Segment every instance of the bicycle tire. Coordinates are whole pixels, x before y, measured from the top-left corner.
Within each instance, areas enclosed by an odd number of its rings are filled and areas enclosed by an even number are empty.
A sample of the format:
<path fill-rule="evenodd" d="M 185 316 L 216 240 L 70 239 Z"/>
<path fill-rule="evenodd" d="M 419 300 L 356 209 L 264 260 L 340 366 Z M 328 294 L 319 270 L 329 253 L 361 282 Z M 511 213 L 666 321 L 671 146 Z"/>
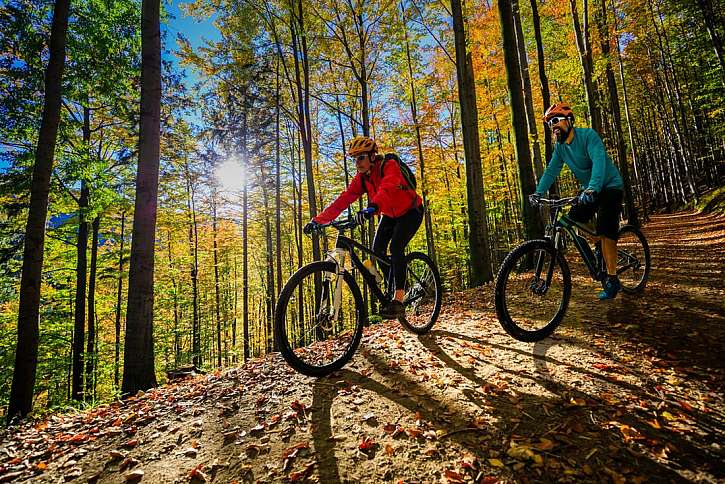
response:
<path fill-rule="evenodd" d="M 636 227 L 632 225 L 623 225 L 619 231 L 619 239 L 622 239 L 623 234 L 630 232 L 637 238 L 642 246 L 643 254 L 644 252 L 645 264 L 644 273 L 639 283 L 635 286 L 626 286 L 621 277 L 620 278 L 620 282 L 622 287 L 622 291 L 627 294 L 634 294 L 642 292 L 645 288 L 651 271 L 651 254 L 647 240 L 643 233 Z"/>
<path fill-rule="evenodd" d="M 435 300 L 433 306 L 433 310 L 426 323 L 422 325 L 413 325 L 407 318 L 399 321 L 407 330 L 419 335 L 426 334 L 433 327 L 439 316 L 442 303 L 442 282 L 437 268 L 430 257 L 423 253 L 419 252 L 412 252 L 406 256 L 406 276 L 410 276 L 409 270 L 413 261 L 419 260 L 426 264 L 430 270 L 435 284 Z M 406 293 L 408 288 L 406 280 Z"/>
<path fill-rule="evenodd" d="M 336 263 L 329 261 L 317 261 L 302 267 L 290 277 L 280 293 L 275 310 L 274 321 L 274 336 L 279 350 L 282 356 L 289 365 L 297 371 L 305 375 L 315 377 L 325 376 L 340 369 L 349 362 L 360 344 L 367 313 L 359 287 L 351 273 L 346 271 L 343 275 L 343 279 L 350 289 L 355 302 L 356 320 L 353 338 L 341 357 L 328 364 L 319 366 L 311 365 L 299 358 L 290 345 L 287 333 L 286 316 L 287 305 L 297 289 L 298 285 L 307 277 L 317 272 L 335 272 L 337 268 Z"/>
<path fill-rule="evenodd" d="M 508 334 L 519 341 L 528 342 L 536 342 L 548 337 L 560 324 L 566 312 L 571 295 L 572 284 L 569 266 L 562 254 L 558 252 L 550 241 L 541 239 L 527 241 L 519 245 L 509 253 L 502 264 L 496 279 L 495 300 L 496 314 L 501 325 Z M 551 256 L 555 257 L 558 264 L 561 269 L 563 280 L 563 287 L 562 300 L 557 311 L 552 319 L 540 329 L 532 331 L 522 328 L 512 318 L 506 303 L 506 290 L 508 279 L 517 262 L 528 253 L 540 250 L 544 250 Z"/>

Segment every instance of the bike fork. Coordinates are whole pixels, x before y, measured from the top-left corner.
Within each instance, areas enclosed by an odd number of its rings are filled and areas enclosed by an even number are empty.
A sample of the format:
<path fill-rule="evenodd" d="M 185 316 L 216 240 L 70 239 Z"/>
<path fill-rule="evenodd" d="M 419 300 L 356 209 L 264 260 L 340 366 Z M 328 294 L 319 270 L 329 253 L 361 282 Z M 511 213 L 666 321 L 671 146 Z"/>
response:
<path fill-rule="evenodd" d="M 552 256 L 550 261 L 546 270 L 546 277 L 544 281 L 541 280 L 541 276 L 547 252 L 543 250 L 538 252 L 535 268 L 535 277 L 534 281 L 535 287 L 532 288 L 536 294 L 543 295 L 547 292 L 552 280 L 555 267 L 555 263 L 556 255 Z M 555 240 L 554 247 L 556 248 L 558 245 L 560 235 L 557 233 Z"/>
<path fill-rule="evenodd" d="M 335 272 L 327 272 L 325 277 L 329 283 L 332 282 L 332 278 L 335 277 L 335 286 L 332 295 L 330 320 L 336 321 L 339 315 L 341 304 L 342 285 L 344 276 L 346 259 L 348 256 L 347 251 L 343 249 L 337 248 L 327 259 L 335 263 L 336 267 Z"/>

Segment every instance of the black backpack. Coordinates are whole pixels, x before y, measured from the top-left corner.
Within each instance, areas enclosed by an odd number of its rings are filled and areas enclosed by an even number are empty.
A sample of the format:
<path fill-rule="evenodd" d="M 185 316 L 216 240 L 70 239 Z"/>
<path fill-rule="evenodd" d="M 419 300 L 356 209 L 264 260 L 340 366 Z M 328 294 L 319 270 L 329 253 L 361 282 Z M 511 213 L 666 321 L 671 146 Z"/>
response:
<path fill-rule="evenodd" d="M 409 189 L 416 190 L 417 188 L 417 181 L 414 173 L 408 165 L 400 159 L 398 155 L 394 153 L 386 153 L 384 159 L 380 165 L 380 173 L 382 178 L 385 163 L 389 160 L 393 160 L 398 163 L 402 175 L 407 185 L 407 186 L 401 188 L 405 190 Z M 363 183 L 364 192 L 367 193 L 367 185 Z"/>

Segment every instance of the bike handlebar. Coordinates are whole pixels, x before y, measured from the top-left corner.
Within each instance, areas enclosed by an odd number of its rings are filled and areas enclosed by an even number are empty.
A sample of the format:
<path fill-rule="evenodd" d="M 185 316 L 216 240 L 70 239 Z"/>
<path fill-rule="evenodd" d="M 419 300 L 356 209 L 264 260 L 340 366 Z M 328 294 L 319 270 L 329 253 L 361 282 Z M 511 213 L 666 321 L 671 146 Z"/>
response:
<path fill-rule="evenodd" d="M 536 203 L 531 202 L 533 206 L 542 205 L 553 207 L 562 207 L 570 205 L 577 205 L 579 197 L 577 195 L 573 197 L 568 197 L 564 198 L 552 199 L 538 198 Z"/>
<path fill-rule="evenodd" d="M 340 231 L 354 228 L 360 225 L 353 219 L 348 220 L 335 220 L 325 224 L 319 224 L 312 230 L 315 232 L 322 233 L 326 227 L 332 227 Z"/>

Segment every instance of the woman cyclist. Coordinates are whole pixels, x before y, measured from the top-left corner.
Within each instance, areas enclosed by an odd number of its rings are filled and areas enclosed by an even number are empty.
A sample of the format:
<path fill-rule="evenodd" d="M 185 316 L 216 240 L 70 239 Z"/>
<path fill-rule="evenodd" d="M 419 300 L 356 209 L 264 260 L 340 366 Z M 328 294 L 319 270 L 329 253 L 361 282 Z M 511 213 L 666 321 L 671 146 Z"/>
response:
<path fill-rule="evenodd" d="M 351 141 L 347 155 L 355 159 L 357 173 L 348 186 L 329 206 L 304 226 L 305 233 L 311 233 L 317 225 L 329 223 L 365 193 L 368 193 L 368 204 L 366 208 L 357 212 L 355 219 L 360 224 L 376 215 L 382 216 L 375 235 L 372 248 L 376 253 L 385 254 L 390 245 L 391 265 L 389 276 L 395 285 L 394 300 L 380 310 L 380 316 L 385 319 L 396 319 L 405 317 L 403 302 L 405 283 L 406 264 L 404 251 L 407 245 L 416 233 L 422 222 L 424 209 L 422 199 L 408 183 L 401 170 L 399 163 L 391 157 L 379 155 L 376 142 L 368 137 L 358 136 Z"/>

